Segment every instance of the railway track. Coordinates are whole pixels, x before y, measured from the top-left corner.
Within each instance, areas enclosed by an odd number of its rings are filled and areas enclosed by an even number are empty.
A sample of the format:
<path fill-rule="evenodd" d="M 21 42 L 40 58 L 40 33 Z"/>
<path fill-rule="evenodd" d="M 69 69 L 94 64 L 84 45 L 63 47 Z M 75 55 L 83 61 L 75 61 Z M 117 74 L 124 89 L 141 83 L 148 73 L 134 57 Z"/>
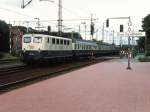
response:
<path fill-rule="evenodd" d="M 18 65 L 20 66 L 16 66 L 10 67 L 0 68 L 0 77 L 6 75 L 6 74 L 10 74 L 18 72 L 27 71 L 25 70 L 30 69 L 25 65 Z"/>
<path fill-rule="evenodd" d="M 27 66 L 27 68 L 22 67 L 18 68 L 13 68 L 9 70 L 6 70 L 2 71 L 2 73 L 0 73 L 0 92 L 7 91 L 8 88 L 15 86 L 19 84 L 22 84 L 27 82 L 31 82 L 36 80 L 40 81 L 39 80 L 46 77 L 49 78 L 57 76 L 62 73 L 65 72 L 66 72 L 76 69 L 86 66 L 101 62 L 107 60 L 105 59 L 98 59 L 96 60 L 90 60 L 92 61 L 86 60 L 82 60 L 82 62 L 79 61 L 75 62 L 64 63 L 53 66 L 40 68 L 30 68 L 30 70 Z M 2 74 L 3 72 L 5 74 Z M 1 70 L 0 71 L 1 72 Z"/>
<path fill-rule="evenodd" d="M 0 60 L 0 65 L 11 63 L 18 62 L 20 60 L 16 59 L 11 59 L 9 60 Z"/>

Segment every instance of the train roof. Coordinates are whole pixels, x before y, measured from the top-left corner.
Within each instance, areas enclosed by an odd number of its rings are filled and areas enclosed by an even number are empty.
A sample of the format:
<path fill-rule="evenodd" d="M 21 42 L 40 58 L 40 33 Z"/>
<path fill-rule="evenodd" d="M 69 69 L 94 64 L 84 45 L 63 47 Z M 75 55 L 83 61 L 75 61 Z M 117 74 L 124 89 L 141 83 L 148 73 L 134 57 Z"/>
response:
<path fill-rule="evenodd" d="M 62 37 L 54 36 L 43 34 L 26 34 L 24 35 L 23 36 L 23 37 L 28 36 L 35 36 L 33 37 L 38 36 L 47 37 L 51 37 L 61 39 L 71 40 L 73 39 Z"/>

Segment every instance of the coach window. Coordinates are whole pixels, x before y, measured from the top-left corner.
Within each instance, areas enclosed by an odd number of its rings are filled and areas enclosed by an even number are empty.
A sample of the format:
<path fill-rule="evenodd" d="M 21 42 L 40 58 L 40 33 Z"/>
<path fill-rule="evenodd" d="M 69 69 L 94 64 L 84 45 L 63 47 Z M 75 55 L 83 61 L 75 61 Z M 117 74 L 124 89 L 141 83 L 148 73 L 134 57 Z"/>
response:
<path fill-rule="evenodd" d="M 55 44 L 55 38 L 52 38 L 52 44 Z"/>
<path fill-rule="evenodd" d="M 31 37 L 24 37 L 24 43 L 30 43 L 31 41 Z"/>
<path fill-rule="evenodd" d="M 58 45 L 59 43 L 59 39 L 56 39 L 57 43 Z"/>
<path fill-rule="evenodd" d="M 34 37 L 33 42 L 34 43 L 42 43 L 42 37 Z"/>
<path fill-rule="evenodd" d="M 87 47 L 88 51 L 89 49 L 89 44 Z"/>
<path fill-rule="evenodd" d="M 61 44 L 63 44 L 63 40 L 61 38 Z"/>
<path fill-rule="evenodd" d="M 64 40 L 64 45 L 66 45 L 66 40 Z"/>
<path fill-rule="evenodd" d="M 80 50 L 81 46 L 79 43 L 79 48 Z"/>
<path fill-rule="evenodd" d="M 84 44 L 82 44 L 82 48 L 84 51 Z"/>
<path fill-rule="evenodd" d="M 50 41 L 49 37 L 48 39 L 47 37 L 47 43 L 51 42 Z"/>
<path fill-rule="evenodd" d="M 69 40 L 67 40 L 67 45 L 69 45 Z"/>

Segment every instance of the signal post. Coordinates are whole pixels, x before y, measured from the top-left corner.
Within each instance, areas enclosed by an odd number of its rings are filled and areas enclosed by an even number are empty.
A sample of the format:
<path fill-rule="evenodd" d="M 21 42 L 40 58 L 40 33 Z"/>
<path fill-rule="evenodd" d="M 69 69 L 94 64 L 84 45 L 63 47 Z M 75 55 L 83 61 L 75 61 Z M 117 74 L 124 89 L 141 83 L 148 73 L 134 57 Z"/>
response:
<path fill-rule="evenodd" d="M 106 23 L 106 27 L 109 27 L 109 20 L 112 19 L 128 19 L 129 20 L 128 23 L 128 35 L 129 33 L 128 38 L 128 47 L 129 45 L 128 50 L 128 64 L 127 69 L 130 70 L 131 70 L 131 52 L 130 45 L 131 47 L 130 42 L 130 38 L 131 28 L 132 24 L 131 19 L 130 17 L 110 17 L 112 18 L 107 18 Z M 120 32 L 123 32 L 123 25 L 120 25 Z M 120 47 L 122 43 L 121 41 L 122 39 L 120 36 Z"/>

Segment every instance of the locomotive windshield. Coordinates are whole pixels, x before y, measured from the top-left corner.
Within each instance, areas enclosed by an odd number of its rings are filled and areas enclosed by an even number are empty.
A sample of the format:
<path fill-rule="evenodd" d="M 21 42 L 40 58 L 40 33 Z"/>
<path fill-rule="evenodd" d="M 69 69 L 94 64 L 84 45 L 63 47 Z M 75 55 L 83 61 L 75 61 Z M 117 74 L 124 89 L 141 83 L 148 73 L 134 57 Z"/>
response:
<path fill-rule="evenodd" d="M 34 43 L 41 43 L 42 41 L 42 37 L 34 37 L 33 42 Z"/>
<path fill-rule="evenodd" d="M 24 43 L 30 43 L 31 41 L 31 37 L 24 37 Z"/>

